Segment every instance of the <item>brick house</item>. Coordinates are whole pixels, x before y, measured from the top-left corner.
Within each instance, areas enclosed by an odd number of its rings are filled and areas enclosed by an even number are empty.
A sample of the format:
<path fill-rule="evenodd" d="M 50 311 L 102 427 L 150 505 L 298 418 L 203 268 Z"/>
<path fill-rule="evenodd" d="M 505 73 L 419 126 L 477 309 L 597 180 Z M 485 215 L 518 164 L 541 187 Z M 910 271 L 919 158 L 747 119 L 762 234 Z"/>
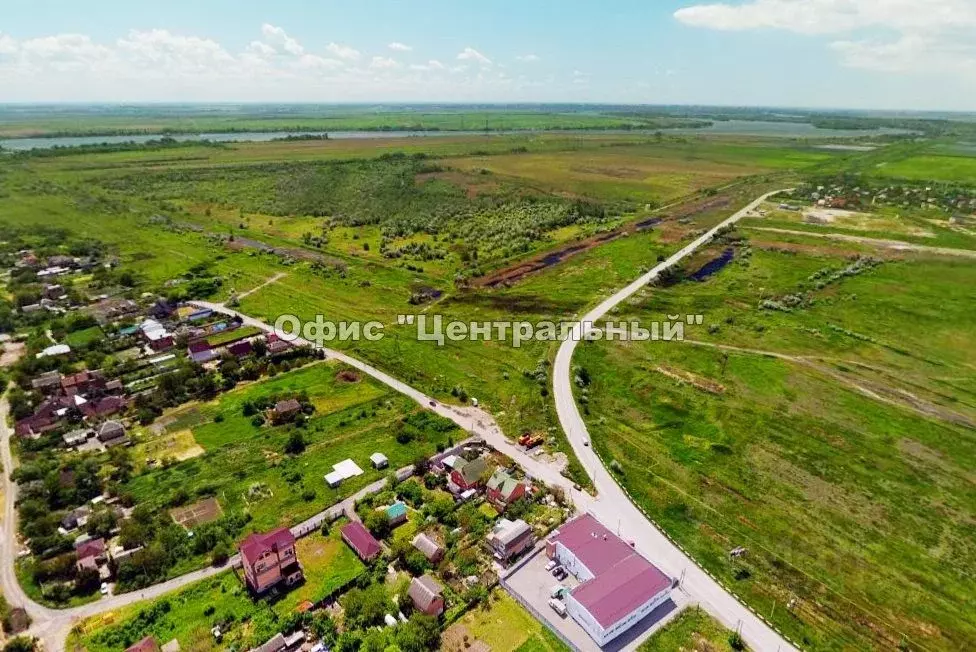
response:
<path fill-rule="evenodd" d="M 449 488 L 458 493 L 479 487 L 482 483 L 482 477 L 488 469 L 487 462 L 484 457 L 478 457 L 470 461 L 460 457 L 456 457 L 449 462 L 446 458 L 444 462 L 449 469 Z"/>
<path fill-rule="evenodd" d="M 288 528 L 280 528 L 264 534 L 252 533 L 239 546 L 243 570 L 248 587 L 256 594 L 261 594 L 282 582 L 289 587 L 305 579 L 295 551 L 295 538 Z"/>
<path fill-rule="evenodd" d="M 492 475 L 486 486 L 486 498 L 499 512 L 503 512 L 507 505 L 523 497 L 526 492 L 526 488 L 525 484 L 512 478 L 508 473 L 501 469 L 497 469 Z"/>
<path fill-rule="evenodd" d="M 442 596 L 443 587 L 428 573 L 419 578 L 413 578 L 408 589 L 408 594 L 417 610 L 431 616 L 439 616 L 444 610 L 444 600 Z"/>

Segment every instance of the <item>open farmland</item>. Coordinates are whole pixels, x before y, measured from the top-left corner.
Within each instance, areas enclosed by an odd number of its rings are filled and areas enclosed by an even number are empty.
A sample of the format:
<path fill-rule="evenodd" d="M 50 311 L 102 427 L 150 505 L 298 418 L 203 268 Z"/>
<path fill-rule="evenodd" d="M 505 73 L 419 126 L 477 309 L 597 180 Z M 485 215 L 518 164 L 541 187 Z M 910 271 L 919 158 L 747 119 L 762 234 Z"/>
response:
<path fill-rule="evenodd" d="M 976 402 L 971 311 L 976 268 L 970 261 L 799 238 L 777 242 L 772 234 L 761 233 L 756 240 L 736 236 L 687 262 L 679 276 L 692 273 L 731 245 L 734 262 L 702 282 L 686 281 L 645 291 L 614 318 L 663 319 L 665 314 L 704 314 L 704 325 L 686 328 L 686 342 L 602 343 L 580 346 L 575 362 L 592 381 L 578 392 L 596 449 L 649 514 L 701 563 L 808 649 L 965 649 L 976 639 L 966 606 L 973 601 L 973 465 L 976 460 Z M 729 550 L 746 547 L 747 555 L 731 561 Z"/>

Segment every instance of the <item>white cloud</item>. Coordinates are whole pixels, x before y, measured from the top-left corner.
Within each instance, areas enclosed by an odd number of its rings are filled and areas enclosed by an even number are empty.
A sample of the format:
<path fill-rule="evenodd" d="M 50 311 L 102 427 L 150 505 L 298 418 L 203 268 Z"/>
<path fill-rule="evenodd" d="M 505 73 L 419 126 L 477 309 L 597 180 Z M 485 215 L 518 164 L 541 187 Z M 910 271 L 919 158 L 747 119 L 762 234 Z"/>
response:
<path fill-rule="evenodd" d="M 464 50 L 457 55 L 457 60 L 473 61 L 485 66 L 491 65 L 493 61 L 478 51 L 470 47 L 465 47 Z"/>
<path fill-rule="evenodd" d="M 277 50 L 273 47 L 261 41 L 252 41 L 247 48 L 247 53 L 260 57 L 270 57 L 277 54 Z"/>
<path fill-rule="evenodd" d="M 392 42 L 388 44 L 388 48 L 395 51 L 408 52 L 413 50 L 413 47 L 399 42 Z"/>
<path fill-rule="evenodd" d="M 727 31 L 766 29 L 782 30 L 812 36 L 847 36 L 829 43 L 829 48 L 839 56 L 845 66 L 894 73 L 916 72 L 976 74 L 976 55 L 972 34 L 976 26 L 976 0 L 754 0 L 742 4 L 719 3 L 694 5 L 677 10 L 674 15 L 678 21 L 691 26 Z"/>
<path fill-rule="evenodd" d="M 515 58 L 517 61 L 531 63 L 540 61 L 540 57 L 535 54 L 531 53 L 529 54 L 516 56 Z"/>
<path fill-rule="evenodd" d="M 270 24 L 264 23 L 261 28 L 262 34 L 266 42 L 273 47 L 281 50 L 295 56 L 300 56 L 304 53 L 304 49 L 297 40 L 288 36 L 284 29 Z"/>
<path fill-rule="evenodd" d="M 395 69 L 400 67 L 400 63 L 391 58 L 379 56 L 373 56 L 369 68 L 376 70 L 388 70 Z"/>
<path fill-rule="evenodd" d="M 425 64 L 412 64 L 410 67 L 411 70 L 420 71 L 439 71 L 447 69 L 444 64 L 437 60 L 432 59 Z"/>
<path fill-rule="evenodd" d="M 341 59 L 354 61 L 359 59 L 361 55 L 359 51 L 349 46 L 338 44 L 333 42 L 328 44 L 327 49 L 332 54 Z"/>

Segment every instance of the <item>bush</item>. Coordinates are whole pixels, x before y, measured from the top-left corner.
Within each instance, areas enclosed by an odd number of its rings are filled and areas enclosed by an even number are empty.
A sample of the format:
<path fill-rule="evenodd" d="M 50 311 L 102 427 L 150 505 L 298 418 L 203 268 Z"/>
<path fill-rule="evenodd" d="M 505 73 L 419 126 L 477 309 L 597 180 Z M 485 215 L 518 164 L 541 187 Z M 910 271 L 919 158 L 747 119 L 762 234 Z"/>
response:
<path fill-rule="evenodd" d="M 229 547 L 225 542 L 221 541 L 213 549 L 211 555 L 211 564 L 216 567 L 222 566 L 227 563 L 230 555 Z"/>

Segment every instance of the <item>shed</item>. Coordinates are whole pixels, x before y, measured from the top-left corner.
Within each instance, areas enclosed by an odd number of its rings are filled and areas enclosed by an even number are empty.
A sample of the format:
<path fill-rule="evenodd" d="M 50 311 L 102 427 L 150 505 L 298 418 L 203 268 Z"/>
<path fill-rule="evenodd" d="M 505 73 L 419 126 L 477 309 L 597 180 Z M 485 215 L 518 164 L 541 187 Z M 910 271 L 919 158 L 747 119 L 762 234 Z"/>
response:
<path fill-rule="evenodd" d="M 370 457 L 371 462 L 375 469 L 382 469 L 387 467 L 389 462 L 387 457 L 383 454 L 378 452 L 374 452 Z"/>

